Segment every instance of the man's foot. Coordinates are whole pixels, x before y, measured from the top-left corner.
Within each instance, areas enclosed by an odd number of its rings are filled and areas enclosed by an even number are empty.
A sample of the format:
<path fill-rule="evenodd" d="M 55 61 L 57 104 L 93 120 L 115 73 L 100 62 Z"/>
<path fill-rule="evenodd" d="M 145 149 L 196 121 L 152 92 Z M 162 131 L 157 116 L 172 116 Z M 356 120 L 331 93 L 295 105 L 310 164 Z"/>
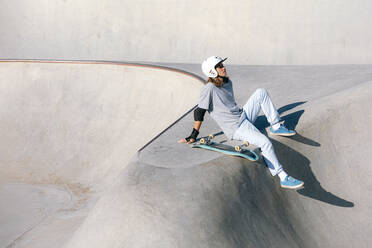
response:
<path fill-rule="evenodd" d="M 301 188 L 304 184 L 305 183 L 301 181 L 294 178 L 290 176 L 288 176 L 284 179 L 286 180 L 281 181 L 280 184 L 282 188 L 297 189 Z"/>
<path fill-rule="evenodd" d="M 275 131 L 273 127 L 270 127 L 270 133 L 271 135 L 286 136 L 292 136 L 296 134 L 296 132 L 292 130 L 288 130 L 284 125 L 280 124 L 280 127 L 277 129 Z"/>

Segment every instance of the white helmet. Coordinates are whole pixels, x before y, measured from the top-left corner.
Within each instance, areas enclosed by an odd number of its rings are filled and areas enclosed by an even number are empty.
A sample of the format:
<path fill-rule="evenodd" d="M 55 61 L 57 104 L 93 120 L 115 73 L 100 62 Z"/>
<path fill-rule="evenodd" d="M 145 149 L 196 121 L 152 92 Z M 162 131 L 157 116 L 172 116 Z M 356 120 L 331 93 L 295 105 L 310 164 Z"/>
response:
<path fill-rule="evenodd" d="M 222 59 L 221 57 L 217 56 L 212 56 L 203 61 L 202 66 L 202 70 L 204 74 L 208 77 L 215 78 L 219 75 L 218 74 L 215 68 L 216 65 L 221 62 L 223 62 L 228 58 Z"/>

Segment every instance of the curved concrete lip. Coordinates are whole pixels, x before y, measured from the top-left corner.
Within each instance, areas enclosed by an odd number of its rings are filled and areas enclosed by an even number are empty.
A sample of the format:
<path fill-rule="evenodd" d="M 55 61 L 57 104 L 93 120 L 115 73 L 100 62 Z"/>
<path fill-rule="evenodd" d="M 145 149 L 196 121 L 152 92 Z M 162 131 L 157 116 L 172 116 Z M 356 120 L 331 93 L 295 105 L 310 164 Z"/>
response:
<path fill-rule="evenodd" d="M 142 149 L 154 139 L 173 125 L 194 108 L 198 93 L 203 85 L 199 77 L 181 70 L 153 65 L 98 61 L 4 60 L 0 60 L 1 110 L 1 157 L 0 194 L 3 200 L 0 209 L 2 224 L 0 235 L 0 246 L 20 245 L 30 239 L 44 237 L 46 246 L 52 239 L 63 240 L 73 233 L 101 193 L 110 188 L 113 182 L 137 151 Z M 194 97 L 184 95 L 185 91 L 193 93 Z"/>

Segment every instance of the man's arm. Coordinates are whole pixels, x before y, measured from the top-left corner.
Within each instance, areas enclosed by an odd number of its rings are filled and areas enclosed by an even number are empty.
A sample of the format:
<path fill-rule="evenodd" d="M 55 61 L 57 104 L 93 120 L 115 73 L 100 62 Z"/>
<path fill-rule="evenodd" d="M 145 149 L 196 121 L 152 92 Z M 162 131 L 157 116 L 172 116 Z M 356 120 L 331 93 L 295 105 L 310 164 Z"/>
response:
<path fill-rule="evenodd" d="M 189 136 L 185 138 L 178 141 L 178 143 L 185 143 L 189 144 L 195 142 L 198 135 L 199 135 L 199 131 L 203 121 L 206 110 L 198 107 L 194 110 L 194 124 L 192 132 Z"/>
<path fill-rule="evenodd" d="M 198 131 L 199 131 L 202 124 L 202 121 L 194 121 L 194 129 Z"/>

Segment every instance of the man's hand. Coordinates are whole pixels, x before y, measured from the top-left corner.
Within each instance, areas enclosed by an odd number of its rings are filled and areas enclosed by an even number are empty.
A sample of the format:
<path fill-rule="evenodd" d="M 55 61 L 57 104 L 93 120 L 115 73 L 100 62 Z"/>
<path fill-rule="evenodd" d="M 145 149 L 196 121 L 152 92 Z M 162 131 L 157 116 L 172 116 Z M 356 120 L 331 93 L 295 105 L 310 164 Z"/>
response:
<path fill-rule="evenodd" d="M 186 138 L 179 140 L 178 143 L 185 143 L 190 144 L 195 142 L 196 140 L 194 138 L 190 138 L 188 142 L 186 139 Z"/>
<path fill-rule="evenodd" d="M 190 136 L 187 137 L 178 141 L 178 143 L 185 143 L 190 144 L 195 142 L 198 135 L 199 135 L 199 131 L 197 129 L 193 128 L 192 133 L 191 132 Z"/>
<path fill-rule="evenodd" d="M 190 136 L 185 138 L 178 141 L 178 143 L 185 143 L 190 144 L 195 142 L 197 137 L 199 134 L 199 130 L 202 124 L 202 121 L 195 121 L 194 123 L 194 127 Z"/>

